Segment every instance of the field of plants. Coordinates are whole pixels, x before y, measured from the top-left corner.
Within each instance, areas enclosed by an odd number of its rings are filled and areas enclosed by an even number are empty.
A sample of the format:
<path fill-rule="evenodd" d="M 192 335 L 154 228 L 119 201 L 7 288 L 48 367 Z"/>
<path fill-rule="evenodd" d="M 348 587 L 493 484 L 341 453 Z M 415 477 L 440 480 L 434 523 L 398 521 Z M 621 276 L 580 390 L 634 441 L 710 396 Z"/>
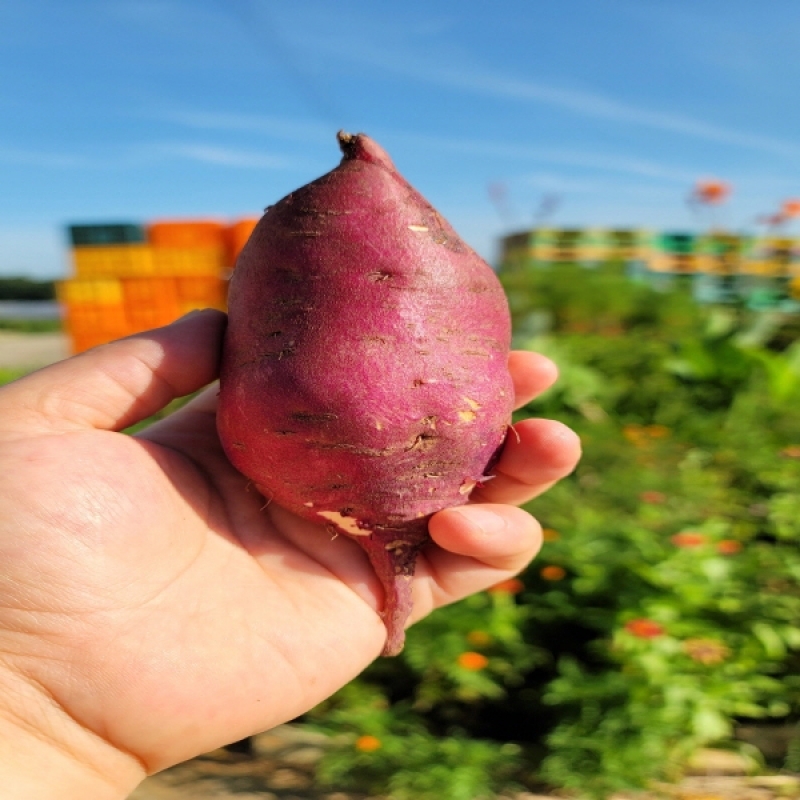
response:
<path fill-rule="evenodd" d="M 333 790 L 389 795 L 396 800 L 476 800 L 515 790 L 565 790 L 577 797 L 607 798 L 616 791 L 679 778 L 689 756 L 706 745 L 732 749 L 773 770 L 800 772 L 800 339 L 797 320 L 758 316 L 739 308 L 697 307 L 685 285 L 662 291 L 628 279 L 620 265 L 592 269 L 563 265 L 501 271 L 513 312 L 517 346 L 542 351 L 559 363 L 559 384 L 521 413 L 561 419 L 581 434 L 585 455 L 575 474 L 529 505 L 544 527 L 543 553 L 522 576 L 435 614 L 413 628 L 400 657 L 378 660 L 358 679 L 299 722 L 330 737 L 316 779 Z M 741 737 L 742 730 L 781 726 L 788 746 L 767 758 Z"/>
<path fill-rule="evenodd" d="M 560 419 L 581 433 L 585 455 L 575 474 L 529 506 L 545 527 L 545 544 L 539 559 L 518 579 L 437 613 L 411 630 L 405 652 L 397 658 L 379 660 L 359 679 L 309 716 L 308 723 L 344 736 L 322 763 L 321 777 L 337 787 L 351 786 L 404 799 L 475 800 L 514 785 L 572 790 L 580 796 L 607 797 L 616 790 L 679 777 L 688 757 L 701 746 L 732 748 L 763 762 L 760 751 L 736 737 L 742 726 L 789 726 L 789 746 L 770 767 L 800 772 L 800 345 L 789 323 L 778 325 L 738 309 L 698 307 L 680 284 L 667 293 L 627 279 L 619 265 L 594 270 L 562 265 L 503 273 L 514 316 L 517 346 L 545 352 L 559 364 L 562 376 L 556 387 L 522 413 Z"/>

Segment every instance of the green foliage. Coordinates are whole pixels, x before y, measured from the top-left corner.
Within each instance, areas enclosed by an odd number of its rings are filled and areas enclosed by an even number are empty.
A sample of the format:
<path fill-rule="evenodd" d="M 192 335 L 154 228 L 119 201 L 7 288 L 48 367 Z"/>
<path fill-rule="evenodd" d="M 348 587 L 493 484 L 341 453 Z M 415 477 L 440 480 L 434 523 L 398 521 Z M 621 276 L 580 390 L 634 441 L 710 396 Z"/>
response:
<path fill-rule="evenodd" d="M 50 280 L 40 281 L 24 277 L 0 277 L 0 300 L 55 300 L 55 289 L 54 282 Z"/>
<path fill-rule="evenodd" d="M 29 370 L 14 368 L 4 368 L 0 367 L 0 386 L 11 382 L 25 375 Z"/>
<path fill-rule="evenodd" d="M 331 735 L 336 746 L 320 765 L 317 776 L 320 783 L 341 789 L 359 789 L 381 794 L 389 794 L 398 800 L 436 800 L 444 796 L 456 800 L 489 800 L 498 788 L 508 785 L 509 777 L 515 772 L 520 749 L 518 745 L 483 741 L 458 733 L 445 737 L 436 736 L 429 731 L 419 716 L 411 712 L 406 704 L 390 705 L 379 690 L 367 684 L 354 683 L 316 711 L 324 720 L 324 730 Z"/>
<path fill-rule="evenodd" d="M 43 333 L 56 332 L 62 330 L 62 322 L 58 319 L 0 319 L 0 330 L 4 330 L 25 333 Z"/>

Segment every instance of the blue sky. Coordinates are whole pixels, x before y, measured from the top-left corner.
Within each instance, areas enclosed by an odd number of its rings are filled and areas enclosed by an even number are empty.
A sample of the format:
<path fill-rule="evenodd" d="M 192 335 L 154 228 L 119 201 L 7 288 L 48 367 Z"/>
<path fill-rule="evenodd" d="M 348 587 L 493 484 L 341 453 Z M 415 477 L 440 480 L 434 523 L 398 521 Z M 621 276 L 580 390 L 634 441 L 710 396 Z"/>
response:
<path fill-rule="evenodd" d="M 800 57 L 800 3 L 784 0 L 759 3 L 743 0 L 499 0 L 407 0 L 403 3 L 343 0 L 0 0 L 0 275 L 60 276 L 67 273 L 66 223 L 199 217 L 231 219 L 254 213 L 339 163 L 336 130 L 367 131 L 389 151 L 400 170 L 490 262 L 500 235 L 529 226 L 547 209 L 547 224 L 694 229 L 709 223 L 685 202 L 696 179 L 714 176 L 732 183 L 733 193 L 716 220 L 730 228 L 756 230 L 756 217 L 775 211 L 784 199 L 800 196 Z"/>

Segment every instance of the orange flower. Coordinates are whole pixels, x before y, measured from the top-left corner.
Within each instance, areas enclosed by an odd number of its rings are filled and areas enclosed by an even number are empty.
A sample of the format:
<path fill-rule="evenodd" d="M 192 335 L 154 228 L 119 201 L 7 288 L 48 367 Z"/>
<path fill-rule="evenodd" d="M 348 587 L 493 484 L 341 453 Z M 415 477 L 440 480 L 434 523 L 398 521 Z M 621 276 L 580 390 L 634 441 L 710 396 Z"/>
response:
<path fill-rule="evenodd" d="M 697 182 L 695 188 L 695 198 L 706 204 L 718 204 L 723 202 L 727 197 L 731 189 L 730 185 L 720 180 L 714 179 L 706 179 Z"/>
<path fill-rule="evenodd" d="M 662 504 L 666 501 L 667 497 L 664 493 L 657 491 L 651 491 L 653 490 L 640 493 L 639 498 L 642 502 L 649 504 Z"/>
<path fill-rule="evenodd" d="M 685 549 L 697 547 L 706 543 L 706 536 L 701 533 L 687 531 L 676 534 L 671 537 L 671 542 L 677 547 Z"/>
<path fill-rule="evenodd" d="M 627 632 L 639 638 L 648 639 L 659 637 L 665 633 L 663 626 L 653 620 L 645 618 L 640 618 L 628 621 L 624 627 Z"/>
<path fill-rule="evenodd" d="M 716 548 L 719 553 L 725 555 L 733 555 L 739 553 L 742 549 L 742 545 L 740 541 L 729 539 L 719 541 Z"/>
<path fill-rule="evenodd" d="M 723 661 L 730 655 L 730 651 L 728 647 L 718 640 L 701 638 L 692 638 L 684 641 L 682 645 L 683 651 L 693 660 L 705 665 L 711 665 L 719 663 Z"/>
<path fill-rule="evenodd" d="M 480 630 L 469 631 L 466 638 L 469 643 L 477 647 L 485 646 L 491 643 L 492 638 L 486 631 Z"/>
<path fill-rule="evenodd" d="M 800 445 L 793 445 L 783 448 L 780 452 L 781 456 L 788 458 L 800 458 Z"/>
<path fill-rule="evenodd" d="M 471 651 L 467 651 L 460 654 L 457 660 L 458 665 L 462 668 L 469 671 L 479 671 L 485 669 L 488 664 L 488 660 L 487 657 L 479 653 Z"/>
<path fill-rule="evenodd" d="M 520 592 L 525 588 L 523 582 L 517 578 L 511 578 L 500 582 L 490 587 L 488 591 L 492 593 L 518 594 Z"/>
<path fill-rule="evenodd" d="M 636 445 L 640 444 L 645 435 L 645 431 L 642 426 L 634 424 L 624 425 L 622 429 L 623 436 L 630 442 Z"/>
<path fill-rule="evenodd" d="M 656 424 L 647 426 L 646 431 L 648 436 L 652 438 L 663 438 L 667 437 L 670 433 L 670 429 L 663 425 Z"/>
<path fill-rule="evenodd" d="M 370 735 L 363 735 L 358 738 L 355 743 L 356 749 L 362 752 L 373 752 L 381 748 L 382 744 L 381 740 L 374 736 Z"/>
<path fill-rule="evenodd" d="M 543 528 L 542 531 L 543 541 L 556 541 L 560 539 L 560 534 L 556 530 L 549 528 Z"/>
<path fill-rule="evenodd" d="M 562 567 L 555 565 L 549 565 L 541 569 L 540 575 L 544 580 L 551 581 L 558 581 L 563 579 L 566 575 L 566 571 Z"/>

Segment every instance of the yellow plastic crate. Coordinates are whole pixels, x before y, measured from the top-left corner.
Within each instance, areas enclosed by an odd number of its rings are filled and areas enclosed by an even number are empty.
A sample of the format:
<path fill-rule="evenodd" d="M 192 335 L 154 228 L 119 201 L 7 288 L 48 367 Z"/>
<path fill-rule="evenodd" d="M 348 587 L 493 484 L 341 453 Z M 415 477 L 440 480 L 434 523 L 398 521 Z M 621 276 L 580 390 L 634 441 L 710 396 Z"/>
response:
<path fill-rule="evenodd" d="M 127 277 L 146 277 L 154 274 L 154 269 L 151 248 L 145 244 L 128 244 L 124 245 L 94 246 L 74 247 L 72 254 L 75 275 L 79 278 Z"/>
<path fill-rule="evenodd" d="M 696 256 L 688 254 L 652 253 L 647 262 L 647 268 L 652 272 L 683 274 L 698 272 L 698 265 Z"/>
<path fill-rule="evenodd" d="M 738 274 L 740 271 L 741 260 L 737 253 L 720 255 L 704 254 L 695 256 L 695 267 L 697 272 L 718 275 L 729 275 Z"/>
<path fill-rule="evenodd" d="M 220 276 L 226 268 L 227 256 L 225 248 L 221 246 L 209 247 L 156 247 L 152 247 L 152 256 L 154 268 L 153 274 L 157 276 Z"/>
<path fill-rule="evenodd" d="M 103 279 L 73 279 L 56 282 L 57 299 L 64 305 L 108 305 L 121 304 L 123 300 L 122 284 L 115 278 L 107 278 Z"/>
<path fill-rule="evenodd" d="M 771 260 L 762 258 L 755 258 L 753 259 L 747 259 L 742 262 L 740 270 L 741 274 L 768 277 L 778 277 L 786 274 L 785 266 Z"/>

